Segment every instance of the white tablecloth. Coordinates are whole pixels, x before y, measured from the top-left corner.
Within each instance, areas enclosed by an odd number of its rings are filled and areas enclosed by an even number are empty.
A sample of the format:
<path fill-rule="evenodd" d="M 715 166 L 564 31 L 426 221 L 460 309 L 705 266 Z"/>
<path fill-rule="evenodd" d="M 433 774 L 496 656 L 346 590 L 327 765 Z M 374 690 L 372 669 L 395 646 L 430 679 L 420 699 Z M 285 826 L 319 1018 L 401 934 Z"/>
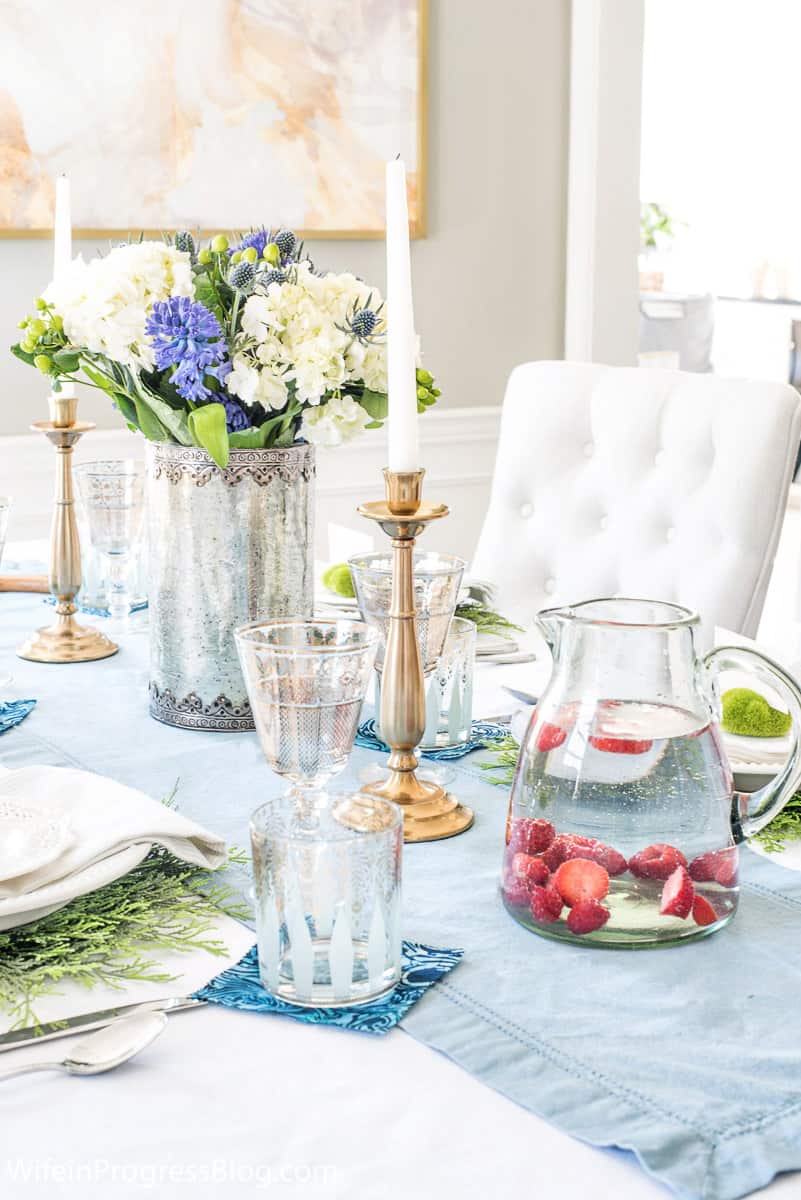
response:
<path fill-rule="evenodd" d="M 254 1196 L 368 1200 L 406 1200 L 410 1197 L 485 1200 L 509 1196 L 537 1200 L 586 1200 L 589 1196 L 641 1200 L 668 1196 L 666 1189 L 650 1180 L 629 1154 L 598 1150 L 576 1141 L 484 1086 L 458 1067 L 397 1029 L 379 1038 L 212 1007 L 174 1015 L 162 1037 L 128 1066 L 92 1079 L 38 1073 L 0 1084 L 0 1197 L 87 1200 L 153 1195 L 161 1199 Z M 537 693 L 548 667 L 540 663 L 481 669 L 475 716 L 487 717 L 509 712 L 512 703 L 500 687 L 501 679 Z M 23 1056 L 45 1060 L 69 1048 L 68 1039 L 0 1056 L 0 1069 Z M 170 985 L 171 994 L 196 987 L 221 964 L 194 958 L 181 985 Z M 772 1200 L 801 1196 L 799 1176 L 790 1174 L 767 1188 Z M 239 928 L 229 944 L 236 959 L 251 937 Z M 97 993 L 85 993 L 76 1010 L 101 1006 Z"/>

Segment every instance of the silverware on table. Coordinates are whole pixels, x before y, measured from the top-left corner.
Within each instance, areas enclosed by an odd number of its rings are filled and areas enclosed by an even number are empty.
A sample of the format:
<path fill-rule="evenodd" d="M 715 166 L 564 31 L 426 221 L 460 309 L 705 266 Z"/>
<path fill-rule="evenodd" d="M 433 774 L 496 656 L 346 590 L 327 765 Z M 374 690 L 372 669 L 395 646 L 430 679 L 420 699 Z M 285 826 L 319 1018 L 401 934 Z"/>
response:
<path fill-rule="evenodd" d="M 538 702 L 538 698 L 529 692 L 511 687 L 503 683 L 502 687 L 507 693 L 517 700 L 527 705 L 536 705 Z"/>
<path fill-rule="evenodd" d="M 494 664 L 498 665 L 520 663 L 536 662 L 536 655 L 532 652 L 520 651 L 505 653 L 501 652 L 494 654 L 480 654 L 476 656 L 476 665 L 489 664 Z"/>
<path fill-rule="evenodd" d="M 173 1013 L 204 1006 L 206 1002 L 192 997 L 174 997 L 160 1000 L 139 1002 L 75 1016 L 61 1021 L 52 1022 L 0 1034 L 0 1053 L 11 1050 L 105 1027 L 122 1017 L 151 1013 Z"/>
<path fill-rule="evenodd" d="M 63 1070 L 70 1074 L 81 1075 L 92 1075 L 106 1072 L 123 1064 L 139 1053 L 154 1041 L 166 1029 L 167 1019 L 163 1012 L 150 1012 L 131 1016 L 115 1021 L 77 1043 L 62 1060 L 31 1063 L 0 1072 L 0 1081 L 24 1074 L 46 1070 Z"/>

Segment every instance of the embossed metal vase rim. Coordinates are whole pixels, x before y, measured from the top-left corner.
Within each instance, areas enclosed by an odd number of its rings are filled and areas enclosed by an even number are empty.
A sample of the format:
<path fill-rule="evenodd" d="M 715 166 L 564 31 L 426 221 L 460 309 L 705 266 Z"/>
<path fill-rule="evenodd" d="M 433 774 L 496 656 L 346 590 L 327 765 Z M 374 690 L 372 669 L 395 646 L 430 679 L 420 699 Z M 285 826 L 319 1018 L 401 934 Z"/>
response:
<path fill-rule="evenodd" d="M 222 469 L 204 448 L 184 446 L 169 442 L 151 443 L 147 445 L 151 458 L 153 477 L 159 480 L 163 475 L 169 483 L 177 485 L 183 478 L 189 478 L 197 487 L 203 487 L 213 478 L 218 478 L 227 486 L 233 488 L 245 478 L 252 479 L 258 486 L 268 486 L 278 479 L 290 484 L 300 479 L 309 481 L 315 476 L 315 449 L 312 444 L 301 442 L 285 447 L 253 448 L 236 448 L 229 451 L 228 465 Z"/>

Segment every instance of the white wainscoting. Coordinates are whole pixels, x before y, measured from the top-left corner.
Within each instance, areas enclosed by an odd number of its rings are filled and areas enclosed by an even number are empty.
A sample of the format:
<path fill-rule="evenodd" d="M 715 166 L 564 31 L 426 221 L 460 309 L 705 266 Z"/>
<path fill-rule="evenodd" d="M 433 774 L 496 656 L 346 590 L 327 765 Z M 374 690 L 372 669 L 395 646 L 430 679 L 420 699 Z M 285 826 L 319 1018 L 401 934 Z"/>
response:
<path fill-rule="evenodd" d="M 426 467 L 425 496 L 448 504 L 452 515 L 435 525 L 425 534 L 425 544 L 433 549 L 444 550 L 471 557 L 487 504 L 497 445 L 501 407 L 483 407 L 429 411 L 420 419 L 421 457 Z M 351 541 L 372 538 L 377 549 L 384 538 L 354 512 L 358 503 L 383 497 L 382 467 L 386 464 L 386 437 L 383 431 L 369 433 L 351 445 L 318 453 L 316 556 L 323 559 L 344 557 Z M 44 438 L 35 434 L 0 437 L 0 493 L 13 495 L 14 502 L 8 536 L 10 542 L 28 541 L 48 536 L 54 481 L 54 452 Z M 85 436 L 76 448 L 76 462 L 104 458 L 144 458 L 142 439 L 124 430 L 97 431 Z"/>

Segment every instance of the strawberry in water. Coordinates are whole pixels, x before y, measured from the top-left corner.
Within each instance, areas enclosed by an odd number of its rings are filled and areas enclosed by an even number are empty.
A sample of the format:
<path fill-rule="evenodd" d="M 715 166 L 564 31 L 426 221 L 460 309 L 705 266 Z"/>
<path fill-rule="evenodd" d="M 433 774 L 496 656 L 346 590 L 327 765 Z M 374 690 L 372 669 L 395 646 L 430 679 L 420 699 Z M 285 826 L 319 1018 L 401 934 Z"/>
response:
<path fill-rule="evenodd" d="M 583 935 L 594 931 L 602 927 L 610 918 L 610 911 L 596 899 L 586 899 L 580 901 L 572 907 L 567 917 L 567 926 L 574 935 Z"/>
<path fill-rule="evenodd" d="M 668 916 L 674 916 L 684 919 L 691 913 L 695 896 L 693 884 L 686 866 L 678 865 L 665 882 L 662 893 L 660 905 L 660 914 Z"/>
<path fill-rule="evenodd" d="M 689 866 L 689 872 L 692 879 L 697 882 L 716 882 L 726 887 L 731 887 L 736 884 L 738 871 L 738 851 L 736 847 L 731 847 L 725 849 L 703 853 L 692 860 Z"/>
<path fill-rule="evenodd" d="M 591 735 L 588 740 L 594 748 L 602 752 L 633 755 L 646 753 L 652 748 L 653 740 L 624 738 L 600 735 Z"/>
<path fill-rule="evenodd" d="M 526 880 L 514 875 L 511 871 L 505 873 L 503 881 L 503 891 L 504 897 L 508 903 L 514 906 L 528 906 L 530 902 L 530 895 L 529 886 Z"/>
<path fill-rule="evenodd" d="M 520 851 L 527 854 L 539 854 L 550 846 L 554 839 L 555 833 L 554 826 L 546 820 L 540 819 L 520 818 L 511 822 L 509 838 L 509 851 Z"/>
<path fill-rule="evenodd" d="M 707 926 L 716 922 L 718 919 L 717 913 L 711 903 L 704 896 L 696 895 L 692 907 L 692 912 L 695 923 L 701 926 Z"/>
<path fill-rule="evenodd" d="M 533 918 L 542 923 L 552 923 L 559 919 L 562 909 L 562 900 L 554 888 L 535 885 L 531 888 L 530 897 L 530 907 Z"/>
<path fill-rule="evenodd" d="M 541 857 L 518 852 L 514 855 L 511 865 L 511 870 L 513 875 L 526 881 L 529 885 L 546 883 L 550 873 L 548 868 Z"/>
<path fill-rule="evenodd" d="M 601 900 L 609 891 L 609 874 L 600 864 L 588 859 L 575 858 L 561 864 L 553 876 L 553 883 L 566 904 L 571 907 L 585 900 Z"/>
<path fill-rule="evenodd" d="M 650 846 L 631 857 L 628 862 L 628 869 L 636 878 L 649 879 L 667 880 L 678 866 L 687 867 L 687 859 L 677 848 L 667 844 L 658 843 Z"/>
<path fill-rule="evenodd" d="M 586 858 L 598 863 L 612 876 L 623 874 L 627 868 L 627 862 L 623 855 L 612 847 L 598 840 L 570 834 L 562 834 L 556 836 L 547 853 L 543 856 L 547 866 L 553 871 L 562 863 L 573 858 Z"/>
<path fill-rule="evenodd" d="M 544 721 L 537 731 L 535 744 L 538 751 L 547 753 L 557 748 L 563 744 L 567 737 L 567 731 L 558 725 Z"/>

